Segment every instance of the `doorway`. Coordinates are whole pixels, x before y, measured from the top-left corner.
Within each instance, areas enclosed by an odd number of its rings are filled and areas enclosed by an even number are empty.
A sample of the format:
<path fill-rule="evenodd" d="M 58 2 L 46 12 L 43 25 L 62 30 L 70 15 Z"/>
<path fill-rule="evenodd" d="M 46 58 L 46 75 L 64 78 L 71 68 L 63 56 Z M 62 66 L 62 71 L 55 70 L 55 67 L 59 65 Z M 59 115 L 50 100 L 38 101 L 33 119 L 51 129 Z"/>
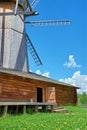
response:
<path fill-rule="evenodd" d="M 37 102 L 43 102 L 43 89 L 41 88 L 37 88 Z"/>

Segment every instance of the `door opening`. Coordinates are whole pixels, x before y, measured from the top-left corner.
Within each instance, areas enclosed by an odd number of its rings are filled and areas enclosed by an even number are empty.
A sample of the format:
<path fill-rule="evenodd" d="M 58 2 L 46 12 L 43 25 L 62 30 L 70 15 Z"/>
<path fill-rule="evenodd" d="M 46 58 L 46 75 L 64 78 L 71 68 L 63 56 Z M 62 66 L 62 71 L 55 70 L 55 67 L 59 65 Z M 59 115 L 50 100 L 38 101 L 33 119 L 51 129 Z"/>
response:
<path fill-rule="evenodd" d="M 37 102 L 43 102 L 43 93 L 42 88 L 37 88 Z"/>

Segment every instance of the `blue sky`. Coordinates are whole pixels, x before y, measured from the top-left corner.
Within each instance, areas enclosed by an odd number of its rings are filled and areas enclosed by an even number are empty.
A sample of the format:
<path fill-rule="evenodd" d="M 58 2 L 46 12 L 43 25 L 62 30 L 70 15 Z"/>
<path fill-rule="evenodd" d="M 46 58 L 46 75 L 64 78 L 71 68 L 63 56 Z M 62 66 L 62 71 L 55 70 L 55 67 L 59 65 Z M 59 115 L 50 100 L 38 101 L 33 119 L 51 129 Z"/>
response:
<path fill-rule="evenodd" d="M 29 60 L 30 70 L 33 72 L 50 77 L 51 78 L 72 84 L 81 87 L 81 90 L 78 92 L 87 91 L 87 42 L 87 0 L 72 0 L 74 1 L 66 0 L 54 0 L 39 0 L 37 6 L 33 9 L 39 12 L 38 16 L 29 17 L 25 20 L 29 21 L 50 20 L 50 19 L 57 20 L 62 20 L 67 19 L 71 20 L 71 21 L 70 25 L 50 26 L 36 26 L 28 25 L 26 26 L 26 30 L 29 36 L 43 63 L 43 66 L 37 67 L 34 62 L 29 52 Z M 32 2 L 32 0 L 29 1 Z"/>

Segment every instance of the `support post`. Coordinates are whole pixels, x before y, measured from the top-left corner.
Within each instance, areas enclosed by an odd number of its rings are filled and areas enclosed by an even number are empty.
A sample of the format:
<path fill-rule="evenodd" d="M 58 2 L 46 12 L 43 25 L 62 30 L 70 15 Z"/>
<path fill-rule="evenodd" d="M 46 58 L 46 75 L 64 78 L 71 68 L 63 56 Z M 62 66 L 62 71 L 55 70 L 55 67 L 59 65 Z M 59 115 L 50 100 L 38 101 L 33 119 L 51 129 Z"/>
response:
<path fill-rule="evenodd" d="M 38 111 L 38 106 L 36 106 L 38 105 L 34 106 L 34 110 L 36 114 Z"/>
<path fill-rule="evenodd" d="M 19 0 L 16 0 L 15 12 L 14 13 L 16 16 L 18 7 Z"/>
<path fill-rule="evenodd" d="M 51 112 L 53 112 L 53 105 L 51 105 Z"/>
<path fill-rule="evenodd" d="M 5 117 L 7 114 L 8 109 L 8 105 L 6 105 L 5 107 L 4 105 L 3 112 L 2 116 Z"/>
<path fill-rule="evenodd" d="M 19 106 L 17 104 L 16 109 L 16 114 L 18 114 L 18 110 Z"/>
<path fill-rule="evenodd" d="M 24 105 L 23 108 L 23 114 L 26 114 L 26 105 Z"/>

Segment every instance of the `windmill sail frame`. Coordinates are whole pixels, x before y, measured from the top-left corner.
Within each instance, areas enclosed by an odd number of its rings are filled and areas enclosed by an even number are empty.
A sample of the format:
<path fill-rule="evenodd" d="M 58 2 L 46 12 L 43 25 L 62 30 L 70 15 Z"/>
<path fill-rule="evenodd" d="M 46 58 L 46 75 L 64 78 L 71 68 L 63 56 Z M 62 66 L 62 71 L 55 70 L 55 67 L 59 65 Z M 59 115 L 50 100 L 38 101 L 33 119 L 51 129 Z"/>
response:
<path fill-rule="evenodd" d="M 26 34 L 26 43 L 29 50 L 33 58 L 33 59 L 37 66 L 42 65 L 42 62 L 39 57 L 30 39 L 27 33 Z"/>

